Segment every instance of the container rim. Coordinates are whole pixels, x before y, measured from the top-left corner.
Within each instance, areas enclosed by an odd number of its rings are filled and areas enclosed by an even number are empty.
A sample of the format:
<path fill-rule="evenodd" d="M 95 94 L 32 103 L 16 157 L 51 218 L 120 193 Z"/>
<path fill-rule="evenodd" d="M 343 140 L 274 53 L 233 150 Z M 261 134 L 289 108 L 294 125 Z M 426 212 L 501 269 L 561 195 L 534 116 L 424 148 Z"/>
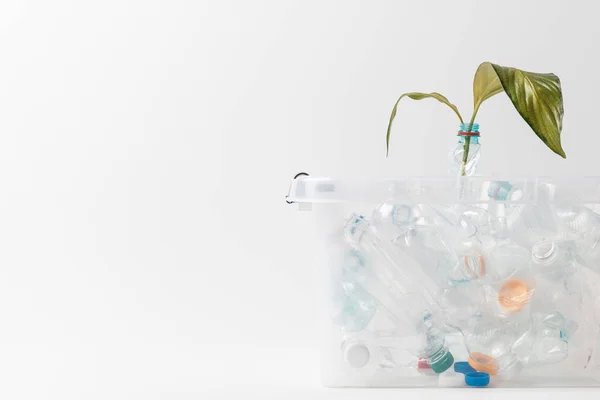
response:
<path fill-rule="evenodd" d="M 523 178 L 475 177 L 442 177 L 438 178 L 420 177 L 411 177 L 395 179 L 380 179 L 316 177 L 305 174 L 299 174 L 292 180 L 286 200 L 289 203 L 303 203 L 307 204 L 360 202 L 371 203 L 391 202 L 412 204 L 416 203 L 439 204 L 455 203 L 462 204 L 565 204 L 569 205 L 600 204 L 600 176 L 584 177 L 545 177 Z M 506 190 L 505 199 L 493 198 L 491 194 L 501 183 Z M 510 189 L 518 190 L 520 195 L 511 197 L 508 193 Z"/>

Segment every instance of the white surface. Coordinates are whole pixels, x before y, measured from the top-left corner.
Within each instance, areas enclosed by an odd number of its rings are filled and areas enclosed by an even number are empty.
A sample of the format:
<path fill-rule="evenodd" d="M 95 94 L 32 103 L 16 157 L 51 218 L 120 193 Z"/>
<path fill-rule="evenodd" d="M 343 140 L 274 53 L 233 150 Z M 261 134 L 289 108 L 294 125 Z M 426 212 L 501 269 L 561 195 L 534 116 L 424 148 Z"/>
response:
<path fill-rule="evenodd" d="M 0 394 L 4 398 L 210 398 L 254 392 L 265 398 L 398 398 L 398 391 L 332 391 L 319 388 L 313 296 L 317 287 L 306 248 L 311 221 L 282 201 L 291 177 L 301 170 L 320 175 L 432 175 L 445 173 L 447 151 L 454 146 L 457 121 L 451 112 L 433 101 L 407 102 L 400 106 L 389 159 L 385 159 L 384 134 L 393 102 L 404 91 L 440 91 L 469 114 L 472 78 L 478 63 L 487 60 L 539 72 L 552 71 L 561 76 L 565 98 L 564 147 L 569 158 L 565 161 L 546 150 L 501 94 L 482 106 L 478 120 L 482 133 L 481 174 L 600 174 L 597 159 L 597 107 L 594 93 L 600 90 L 597 3 L 582 1 L 374 1 L 128 1 L 24 0 L 0 6 L 0 127 L 3 139 L 0 148 L 0 264 L 0 320 Z M 403 390 L 402 397 L 417 396 L 420 392 Z"/>

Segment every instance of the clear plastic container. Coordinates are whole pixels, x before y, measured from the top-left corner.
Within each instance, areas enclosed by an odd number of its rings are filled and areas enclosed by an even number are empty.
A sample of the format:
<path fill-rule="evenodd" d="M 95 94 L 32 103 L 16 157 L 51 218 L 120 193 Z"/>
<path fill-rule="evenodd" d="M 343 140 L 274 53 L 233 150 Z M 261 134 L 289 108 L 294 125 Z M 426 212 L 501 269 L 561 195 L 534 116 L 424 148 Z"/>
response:
<path fill-rule="evenodd" d="M 323 336 L 322 378 L 324 385 L 334 387 L 421 387 L 460 386 L 448 367 L 451 353 L 455 361 L 469 361 L 478 368 L 495 374 L 489 387 L 600 386 L 600 215 L 600 178 L 556 179 L 491 179 L 483 177 L 377 180 L 336 179 L 302 176 L 292 181 L 288 201 L 315 216 L 314 247 L 304 247 L 314 252 L 317 266 L 327 284 L 323 285 Z M 444 366 L 436 371 L 430 367 L 439 362 Z"/>

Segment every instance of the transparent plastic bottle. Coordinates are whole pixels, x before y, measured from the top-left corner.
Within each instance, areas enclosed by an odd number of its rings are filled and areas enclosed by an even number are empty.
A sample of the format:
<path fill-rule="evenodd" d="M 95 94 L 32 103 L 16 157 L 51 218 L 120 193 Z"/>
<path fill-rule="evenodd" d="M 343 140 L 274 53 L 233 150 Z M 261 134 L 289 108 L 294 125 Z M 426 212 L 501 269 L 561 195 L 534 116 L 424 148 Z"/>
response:
<path fill-rule="evenodd" d="M 438 230 L 434 225 L 425 224 L 415 224 L 400 235 L 394 239 L 394 244 L 416 261 L 423 271 L 438 281 L 439 286 L 444 286 L 448 283 L 453 284 L 459 284 L 469 280 L 469 273 L 461 274 L 463 268 L 457 256 Z"/>
<path fill-rule="evenodd" d="M 376 231 L 364 217 L 353 215 L 345 226 L 344 233 L 346 240 L 362 253 L 367 253 L 373 261 L 372 266 L 373 273 L 362 278 L 360 284 L 376 298 L 379 305 L 398 319 L 398 330 L 402 335 L 408 351 L 412 354 L 427 361 L 434 372 L 439 373 L 448 369 L 453 363 L 453 357 L 445 345 L 445 341 L 439 327 L 439 320 L 435 318 L 435 312 L 440 310 L 436 300 L 437 288 L 428 276 L 421 274 L 419 269 L 407 258 L 396 252 L 391 244 L 387 240 L 379 238 Z"/>
<path fill-rule="evenodd" d="M 455 175 L 460 175 L 462 167 L 465 150 L 468 149 L 468 154 L 465 169 L 465 175 L 470 176 L 474 175 L 479 162 L 480 155 L 479 132 L 479 124 L 475 123 L 471 126 L 467 123 L 461 123 L 460 126 L 458 135 L 459 139 L 457 145 L 449 154 L 449 171 Z"/>
<path fill-rule="evenodd" d="M 377 309 L 377 303 L 374 297 L 363 288 L 353 279 L 346 277 L 340 283 L 340 287 L 335 291 L 331 301 L 331 313 L 333 321 L 347 331 L 354 332 L 361 331 L 367 327 L 376 313 Z"/>
<path fill-rule="evenodd" d="M 472 231 L 471 235 L 480 238 L 487 236 L 491 231 L 491 220 L 490 213 L 485 208 L 474 206 L 467 206 L 459 208 L 457 227 L 464 231 L 468 228 Z"/>
<path fill-rule="evenodd" d="M 584 206 L 557 206 L 556 211 L 560 224 L 561 228 L 565 231 L 567 236 L 573 238 L 579 250 L 579 256 L 585 265 L 594 270 L 600 271 L 600 215 L 589 208 Z"/>
<path fill-rule="evenodd" d="M 512 240 L 525 247 L 530 247 L 538 241 L 545 238 L 553 238 L 557 237 L 557 229 L 554 214 L 549 206 L 544 201 L 539 204 L 520 204 L 524 197 L 524 189 L 518 185 L 514 185 L 507 181 L 495 181 L 490 183 L 487 193 L 489 198 L 503 202 L 498 205 L 501 210 L 503 229 Z"/>
<path fill-rule="evenodd" d="M 433 281 L 438 289 L 450 286 L 463 284 L 473 279 L 477 279 L 485 269 L 484 260 L 480 252 L 481 245 L 479 241 L 466 235 L 454 246 L 445 237 L 452 237 L 457 240 L 456 230 L 449 231 L 438 225 L 435 218 L 427 217 L 418 217 L 410 224 L 404 225 L 402 229 L 390 230 L 388 226 L 378 222 L 374 224 L 379 230 L 382 238 L 387 238 L 397 249 L 401 253 L 411 258 L 419 269 Z"/>
<path fill-rule="evenodd" d="M 556 312 L 550 313 L 534 313 L 532 316 L 531 328 L 515 342 L 513 349 L 523 364 L 527 367 L 556 363 L 566 359 L 568 355 L 568 343 L 573 334 L 578 327 L 576 322 L 568 320 L 560 313 Z"/>
<path fill-rule="evenodd" d="M 468 364 L 479 372 L 485 372 L 491 375 L 495 375 L 499 374 L 507 378 L 511 378 L 517 375 L 523 367 L 516 354 L 512 349 L 513 345 L 520 336 L 518 332 L 513 330 L 511 325 L 503 324 L 499 324 L 493 319 L 483 315 L 479 315 L 470 320 L 467 326 L 458 327 L 460 331 L 463 335 L 469 355 Z"/>
<path fill-rule="evenodd" d="M 559 312 L 567 318 L 573 320 L 578 320 L 581 316 L 583 309 L 583 286 L 579 274 L 568 275 L 563 279 L 560 280 L 552 279 L 540 274 L 536 276 L 536 292 L 531 305 L 532 311 L 546 313 Z"/>
<path fill-rule="evenodd" d="M 576 268 L 575 257 L 565 247 L 561 247 L 558 243 L 552 240 L 542 239 L 534 244 L 532 248 L 532 266 L 534 273 L 538 273 L 554 281 L 564 281 L 567 275 L 575 274 Z"/>
<path fill-rule="evenodd" d="M 509 242 L 502 242 L 494 245 L 489 251 L 486 261 L 487 269 L 483 283 L 492 284 L 498 284 L 509 279 L 517 274 L 521 270 L 525 269 L 529 266 L 530 260 L 530 251 L 526 248 L 517 244 Z"/>

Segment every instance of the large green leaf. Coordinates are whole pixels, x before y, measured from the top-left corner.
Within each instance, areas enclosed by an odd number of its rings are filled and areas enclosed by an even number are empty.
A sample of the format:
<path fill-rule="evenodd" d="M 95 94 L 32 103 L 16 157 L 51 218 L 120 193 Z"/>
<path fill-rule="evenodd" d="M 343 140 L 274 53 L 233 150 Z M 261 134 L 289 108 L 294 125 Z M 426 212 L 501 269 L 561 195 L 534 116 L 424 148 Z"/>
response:
<path fill-rule="evenodd" d="M 562 94 L 559 77 L 551 73 L 535 73 L 523 71 L 518 69 L 491 64 L 499 79 L 504 90 L 519 113 L 540 139 L 553 151 L 566 159 L 566 154 L 562 148 L 560 137 L 562 129 L 562 121 L 564 112 Z"/>
<path fill-rule="evenodd" d="M 474 107 L 474 115 L 476 114 L 481 104 L 486 100 L 495 95 L 504 91 L 501 83 L 491 63 L 487 62 L 483 62 L 478 68 L 475 74 L 473 85 Z"/>
<path fill-rule="evenodd" d="M 389 153 L 389 145 L 392 123 L 396 115 L 399 102 L 405 97 L 415 100 L 420 100 L 428 98 L 434 98 L 440 102 L 445 104 L 451 108 L 456 114 L 461 122 L 464 122 L 456 106 L 449 101 L 446 97 L 436 92 L 429 93 L 411 92 L 402 94 L 395 104 L 391 114 L 387 131 L 386 140 L 386 152 Z"/>

